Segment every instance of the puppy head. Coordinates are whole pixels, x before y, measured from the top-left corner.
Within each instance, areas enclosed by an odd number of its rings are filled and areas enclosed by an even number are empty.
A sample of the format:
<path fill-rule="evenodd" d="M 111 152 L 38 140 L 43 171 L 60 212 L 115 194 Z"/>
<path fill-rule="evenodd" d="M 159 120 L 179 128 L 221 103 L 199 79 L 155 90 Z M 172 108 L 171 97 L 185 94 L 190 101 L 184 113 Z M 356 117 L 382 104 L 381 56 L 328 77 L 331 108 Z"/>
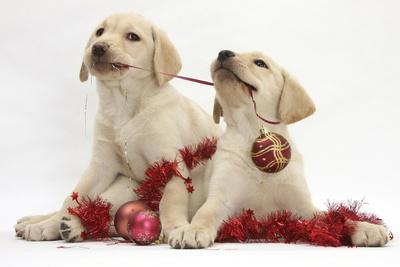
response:
<path fill-rule="evenodd" d="M 124 13 L 122 14 L 115 14 L 107 18 L 99 24 L 91 35 L 85 48 L 83 62 L 81 67 L 80 76 L 80 81 L 86 81 L 88 77 L 89 72 L 101 80 L 117 80 L 125 78 L 127 76 L 140 79 L 149 75 L 153 75 L 158 85 L 162 85 L 171 79 L 171 77 L 139 70 L 135 70 L 110 63 L 122 63 L 136 66 L 155 71 L 159 71 L 177 74 L 181 68 L 181 63 L 179 55 L 175 48 L 164 32 L 153 25 L 141 16 L 130 13 Z"/>
<path fill-rule="evenodd" d="M 218 58 L 211 64 L 211 75 L 217 91 L 217 103 L 214 104 L 214 119 L 218 123 L 222 110 L 226 109 L 233 110 L 253 109 L 253 104 L 250 97 L 251 92 L 257 104 L 258 113 L 270 120 L 278 120 L 286 124 L 294 123 L 311 115 L 315 110 L 314 104 L 300 84 L 284 70 L 279 67 L 276 63 L 263 54 L 258 52 L 238 54 L 228 50 L 223 50 L 218 54 Z M 222 105 L 221 109 L 218 102 Z"/>

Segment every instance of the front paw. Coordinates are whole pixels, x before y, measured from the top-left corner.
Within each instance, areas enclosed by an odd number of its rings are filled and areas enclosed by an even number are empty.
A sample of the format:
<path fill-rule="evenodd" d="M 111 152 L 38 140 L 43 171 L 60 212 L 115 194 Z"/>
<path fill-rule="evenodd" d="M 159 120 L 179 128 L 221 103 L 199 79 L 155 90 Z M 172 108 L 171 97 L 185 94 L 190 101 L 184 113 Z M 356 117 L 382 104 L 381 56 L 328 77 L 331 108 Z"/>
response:
<path fill-rule="evenodd" d="M 65 215 L 61 220 L 59 227 L 59 231 L 61 238 L 65 240 L 67 242 L 78 242 L 83 241 L 81 234 L 84 230 L 84 228 L 78 218 L 71 216 Z"/>
<path fill-rule="evenodd" d="M 26 216 L 18 220 L 16 225 L 14 226 L 16 234 L 19 237 L 23 237 L 25 230 L 26 226 L 32 224 L 38 223 L 47 219 L 56 214 L 54 213 L 46 215 Z"/>
<path fill-rule="evenodd" d="M 190 225 L 186 225 L 171 231 L 168 241 L 171 247 L 175 248 L 196 249 L 202 248 L 206 248 L 214 244 L 215 235 L 207 229 L 202 227 L 198 227 Z"/>
<path fill-rule="evenodd" d="M 59 224 L 59 217 L 57 216 L 53 216 L 48 219 L 41 221 L 37 223 L 28 224 L 24 227 L 23 231 L 20 232 L 20 235 L 23 239 L 31 241 L 57 240 L 60 238 L 59 231 L 58 232 Z"/>
<path fill-rule="evenodd" d="M 388 230 L 384 226 L 380 225 L 373 224 L 366 222 L 355 222 L 355 230 L 351 237 L 352 243 L 355 246 L 373 247 L 384 246 L 388 241 L 390 239 Z"/>

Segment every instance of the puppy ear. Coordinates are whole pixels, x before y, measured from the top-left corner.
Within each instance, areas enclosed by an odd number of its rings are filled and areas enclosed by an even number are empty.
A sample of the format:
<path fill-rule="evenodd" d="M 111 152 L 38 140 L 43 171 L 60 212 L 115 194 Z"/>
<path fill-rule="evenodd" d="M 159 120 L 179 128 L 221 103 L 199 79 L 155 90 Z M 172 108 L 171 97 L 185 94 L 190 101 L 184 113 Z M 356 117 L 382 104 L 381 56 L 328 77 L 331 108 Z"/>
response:
<path fill-rule="evenodd" d="M 219 124 L 220 120 L 220 117 L 223 117 L 223 112 L 222 107 L 217 99 L 217 98 L 214 99 L 213 116 L 214 122 L 217 124 Z"/>
<path fill-rule="evenodd" d="M 88 80 L 88 74 L 89 76 L 88 69 L 84 63 L 85 62 L 82 62 L 80 71 L 79 76 L 81 82 L 84 82 Z"/>
<path fill-rule="evenodd" d="M 173 78 L 166 75 L 156 73 L 158 72 L 164 72 L 176 75 L 181 69 L 182 65 L 181 62 L 180 57 L 176 49 L 172 43 L 164 32 L 156 27 L 153 27 L 153 37 L 155 46 L 154 51 L 153 67 L 155 72 L 156 79 L 159 86 L 161 86 Z"/>
<path fill-rule="evenodd" d="M 309 116 L 315 112 L 315 106 L 313 102 L 302 86 L 292 77 L 285 71 L 282 71 L 283 76 L 284 80 L 284 84 L 280 99 L 278 111 L 279 116 L 280 120 L 286 124 L 290 124 L 301 120 Z"/>

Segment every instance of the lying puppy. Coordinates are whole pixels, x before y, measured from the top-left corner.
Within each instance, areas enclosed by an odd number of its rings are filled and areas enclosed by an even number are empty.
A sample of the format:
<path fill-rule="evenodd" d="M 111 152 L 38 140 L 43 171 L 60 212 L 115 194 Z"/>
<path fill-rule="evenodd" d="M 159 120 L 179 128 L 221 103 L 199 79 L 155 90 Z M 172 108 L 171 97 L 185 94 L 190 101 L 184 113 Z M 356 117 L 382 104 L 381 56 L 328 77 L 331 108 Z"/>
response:
<path fill-rule="evenodd" d="M 206 201 L 192 219 L 191 224 L 177 229 L 172 233 L 169 241 L 170 245 L 176 248 L 203 248 L 212 245 L 219 229 L 223 221 L 245 209 L 252 209 L 257 216 L 265 216 L 273 212 L 281 210 L 289 210 L 295 215 L 307 219 L 320 212 L 312 203 L 309 191 L 304 177 L 302 157 L 295 146 L 288 133 L 287 125 L 300 120 L 312 114 L 315 110 L 313 102 L 298 82 L 269 58 L 260 53 L 249 53 L 237 54 L 226 50 L 220 52 L 217 59 L 212 63 L 211 72 L 217 93 L 217 99 L 216 112 L 221 111 L 218 107 L 218 101 L 221 105 L 227 128 L 219 142 L 210 174 L 208 196 Z M 278 173 L 265 173 L 258 170 L 251 160 L 250 153 L 253 142 L 259 135 L 259 127 L 261 123 L 270 131 L 284 136 L 292 146 L 292 157 L 288 166 Z M 357 246 L 382 246 L 388 242 L 388 231 L 382 226 L 358 221 L 352 239 L 353 244 Z M 263 117 L 269 120 L 282 122 L 277 125 L 267 124 L 258 119 L 255 114 L 249 91 L 250 89 L 257 104 L 257 111 Z M 215 114 L 215 120 L 219 120 L 219 114 Z"/>
<path fill-rule="evenodd" d="M 209 115 L 191 101 L 177 92 L 168 82 L 172 77 L 157 74 L 157 70 L 177 75 L 181 68 L 181 63 L 178 53 L 164 32 L 140 16 L 132 14 L 116 14 L 107 18 L 95 29 L 86 46 L 80 74 L 81 81 L 87 81 L 89 72 L 97 78 L 97 84 L 100 101 L 95 123 L 94 145 L 91 163 L 74 189 L 80 196 L 101 197 L 113 204 L 112 215 L 114 215 L 119 206 L 128 201 L 138 199 L 133 190 L 137 187 L 139 182 L 145 179 L 145 170 L 153 163 L 163 158 L 170 160 L 175 158 L 179 149 L 187 145 L 197 144 L 205 137 L 220 136 L 220 130 Z M 25 217 L 19 220 L 15 228 L 17 235 L 27 240 L 53 240 L 62 238 L 68 241 L 81 241 L 80 233 L 84 230 L 79 220 L 69 215 L 66 208 L 75 205 L 68 196 L 61 209 L 49 215 Z M 190 218 L 199 206 L 191 207 L 189 202 L 198 203 L 201 201 L 189 201 L 199 195 L 199 189 L 189 196 L 183 181 L 175 176 L 166 186 L 160 205 L 160 215 L 165 236 L 175 228 L 189 223 Z M 193 178 L 194 186 L 199 183 L 204 175 L 205 167 L 201 166 L 189 172 L 184 165 L 179 166 L 182 175 Z M 123 63 L 154 70 L 155 73 L 122 67 L 118 64 L 110 63 Z"/>

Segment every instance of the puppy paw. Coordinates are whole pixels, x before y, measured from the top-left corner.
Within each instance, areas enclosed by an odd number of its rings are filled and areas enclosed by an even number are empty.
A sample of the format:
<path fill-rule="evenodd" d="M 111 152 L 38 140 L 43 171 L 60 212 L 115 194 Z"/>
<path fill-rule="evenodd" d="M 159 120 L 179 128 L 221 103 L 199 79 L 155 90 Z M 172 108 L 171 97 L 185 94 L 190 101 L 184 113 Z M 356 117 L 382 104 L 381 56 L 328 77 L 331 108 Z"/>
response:
<path fill-rule="evenodd" d="M 26 224 L 25 229 L 21 232 L 20 236 L 24 239 L 30 241 L 56 240 L 60 239 L 59 230 L 58 232 L 59 225 L 59 221 L 58 216 L 54 216 L 42 221 L 35 223 L 30 224 Z"/>
<path fill-rule="evenodd" d="M 65 240 L 67 242 L 78 242 L 83 241 L 81 234 L 84 229 L 81 223 L 78 218 L 71 216 L 69 216 L 65 215 L 61 220 L 59 227 L 59 231 L 61 238 Z"/>
<path fill-rule="evenodd" d="M 23 217 L 18 220 L 16 225 L 14 227 L 15 231 L 17 236 L 22 237 L 25 231 L 25 229 L 27 225 L 37 223 L 45 220 L 51 217 L 54 213 L 52 214 L 45 215 L 27 216 Z"/>
<path fill-rule="evenodd" d="M 17 225 L 20 224 L 25 223 L 29 221 L 32 221 L 39 220 L 43 217 L 45 216 L 43 215 L 34 215 L 32 216 L 26 216 L 21 218 L 17 220 Z"/>
<path fill-rule="evenodd" d="M 384 226 L 380 225 L 373 224 L 366 222 L 355 222 L 355 230 L 351 237 L 352 243 L 354 246 L 373 247 L 383 246 L 388 243 L 389 239 L 389 232 Z"/>
<path fill-rule="evenodd" d="M 188 225 L 188 223 L 178 224 L 173 224 L 175 225 L 165 223 L 163 224 L 162 225 L 162 229 L 160 237 L 160 240 L 164 243 L 168 243 L 169 238 L 172 232 L 177 229 L 182 227 Z"/>
<path fill-rule="evenodd" d="M 168 242 L 171 247 L 176 248 L 193 249 L 206 248 L 213 245 L 215 237 L 214 234 L 205 228 L 189 225 L 185 225 L 185 226 L 178 228 L 171 232 L 169 237 Z"/>

